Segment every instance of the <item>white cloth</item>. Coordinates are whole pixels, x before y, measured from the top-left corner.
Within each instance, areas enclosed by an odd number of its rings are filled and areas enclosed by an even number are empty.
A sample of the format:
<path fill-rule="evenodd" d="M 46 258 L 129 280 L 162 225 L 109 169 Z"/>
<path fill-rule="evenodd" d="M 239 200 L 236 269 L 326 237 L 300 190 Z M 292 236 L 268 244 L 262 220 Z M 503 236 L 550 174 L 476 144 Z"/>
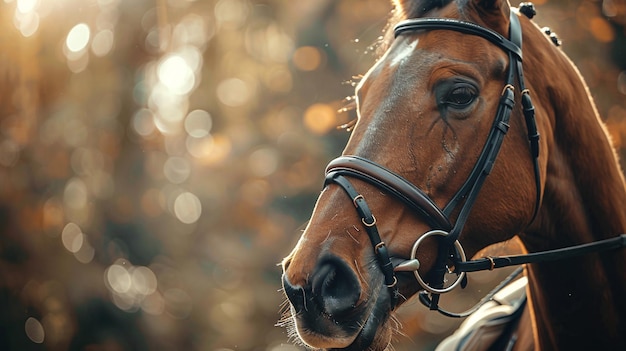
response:
<path fill-rule="evenodd" d="M 509 318 L 518 308 L 522 308 L 522 302 L 526 293 L 527 277 L 522 277 L 505 287 L 494 296 L 493 299 L 487 302 L 465 320 L 457 330 L 453 334 L 442 341 L 435 350 L 438 351 L 478 351 L 487 350 L 498 338 L 505 329 L 511 318 Z"/>

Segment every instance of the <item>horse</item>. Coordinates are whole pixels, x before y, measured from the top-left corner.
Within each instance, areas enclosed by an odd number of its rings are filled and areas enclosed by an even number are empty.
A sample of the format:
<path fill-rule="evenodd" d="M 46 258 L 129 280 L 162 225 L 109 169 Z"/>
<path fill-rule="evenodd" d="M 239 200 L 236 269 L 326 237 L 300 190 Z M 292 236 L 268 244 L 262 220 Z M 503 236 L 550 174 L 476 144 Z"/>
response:
<path fill-rule="evenodd" d="M 288 302 L 286 322 L 296 337 L 308 348 L 334 350 L 387 350 L 399 325 L 392 312 L 415 295 L 431 309 L 446 313 L 439 303 L 439 296 L 467 283 L 466 272 L 525 264 L 527 302 L 522 309 L 520 326 L 508 342 L 508 348 L 545 350 L 626 349 L 626 219 L 626 185 L 617 156 L 586 85 L 577 68 L 560 49 L 554 36 L 542 30 L 531 20 L 533 7 L 525 3 L 514 9 L 506 0 L 395 0 L 384 53 L 355 87 L 357 119 L 342 155 L 329 163 L 323 188 L 298 243 L 282 262 L 282 286 Z M 474 257 L 482 248 L 518 237 L 527 254 L 501 257 Z"/>

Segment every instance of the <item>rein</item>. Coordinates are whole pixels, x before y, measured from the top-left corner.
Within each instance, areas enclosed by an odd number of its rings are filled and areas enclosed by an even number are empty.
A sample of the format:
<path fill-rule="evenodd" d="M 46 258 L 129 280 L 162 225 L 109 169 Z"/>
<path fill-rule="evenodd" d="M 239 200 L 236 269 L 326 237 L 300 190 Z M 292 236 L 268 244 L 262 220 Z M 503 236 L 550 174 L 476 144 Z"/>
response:
<path fill-rule="evenodd" d="M 489 257 L 467 261 L 462 247 L 458 239 L 481 188 L 492 169 L 509 126 L 510 115 L 515 104 L 514 93 L 516 82 L 521 93 L 522 109 L 528 133 L 529 149 L 533 164 L 536 188 L 536 200 L 531 223 L 535 218 L 541 203 L 541 182 L 538 162 L 539 152 L 539 135 L 536 124 L 534 108 L 529 91 L 525 88 L 522 66 L 522 35 L 521 26 L 516 14 L 511 11 L 510 22 L 510 40 L 491 30 L 470 22 L 441 18 L 410 19 L 400 22 L 394 29 L 395 37 L 407 32 L 427 30 L 451 30 L 481 37 L 496 45 L 509 55 L 509 67 L 494 121 L 480 155 L 468 178 L 445 207 L 441 209 L 421 190 L 407 180 L 382 166 L 371 161 L 357 156 L 340 156 L 327 165 L 324 187 L 334 184 L 339 185 L 351 199 L 369 237 L 384 277 L 384 281 L 390 295 L 391 310 L 395 308 L 400 297 L 395 272 L 413 272 L 418 282 L 424 290 L 420 294 L 420 300 L 429 308 L 450 317 L 465 317 L 477 308 L 459 314 L 446 311 L 438 307 L 439 295 L 450 291 L 459 285 L 466 286 L 466 273 L 523 264 L 557 260 L 626 247 L 626 234 L 610 239 L 553 250 L 513 256 Z M 356 178 L 369 183 L 393 195 L 421 216 L 432 229 L 420 237 L 413 245 L 410 259 L 391 258 L 385 244 L 381 238 L 376 225 L 376 220 L 365 200 L 354 188 L 347 177 Z M 418 248 L 424 239 L 432 236 L 439 240 L 439 253 L 427 282 L 418 273 L 420 262 L 416 257 Z M 500 288 L 513 279 L 513 274 L 480 301 L 477 306 L 489 300 Z M 445 273 L 455 273 L 457 277 L 454 282 L 445 287 Z M 449 217 L 460 207 L 454 224 Z"/>

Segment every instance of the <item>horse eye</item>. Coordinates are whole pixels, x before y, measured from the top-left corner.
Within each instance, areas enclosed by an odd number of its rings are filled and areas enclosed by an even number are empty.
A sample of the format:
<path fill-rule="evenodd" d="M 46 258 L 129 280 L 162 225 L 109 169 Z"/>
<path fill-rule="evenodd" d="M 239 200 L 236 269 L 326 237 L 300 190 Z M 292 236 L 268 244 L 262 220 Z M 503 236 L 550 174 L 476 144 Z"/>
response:
<path fill-rule="evenodd" d="M 463 108 L 467 107 L 475 100 L 476 96 L 475 90 L 469 86 L 461 86 L 453 89 L 449 92 L 445 98 L 445 103 L 450 106 L 454 108 Z"/>

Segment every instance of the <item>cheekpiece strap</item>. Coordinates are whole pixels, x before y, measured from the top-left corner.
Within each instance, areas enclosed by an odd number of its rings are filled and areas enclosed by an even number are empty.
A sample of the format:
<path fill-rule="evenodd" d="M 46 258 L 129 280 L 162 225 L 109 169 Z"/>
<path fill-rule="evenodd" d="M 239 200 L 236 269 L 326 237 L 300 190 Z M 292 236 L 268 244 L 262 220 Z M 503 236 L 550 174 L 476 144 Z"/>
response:
<path fill-rule="evenodd" d="M 385 280 L 385 284 L 390 293 L 391 305 L 392 311 L 397 304 L 399 296 L 397 284 L 397 278 L 394 272 L 394 267 L 391 261 L 388 250 L 385 244 L 382 240 L 376 225 L 376 220 L 363 196 L 357 192 L 348 179 L 336 172 L 327 173 L 326 179 L 326 183 L 331 182 L 335 183 L 340 186 L 351 199 L 366 231 L 373 247 Z"/>

